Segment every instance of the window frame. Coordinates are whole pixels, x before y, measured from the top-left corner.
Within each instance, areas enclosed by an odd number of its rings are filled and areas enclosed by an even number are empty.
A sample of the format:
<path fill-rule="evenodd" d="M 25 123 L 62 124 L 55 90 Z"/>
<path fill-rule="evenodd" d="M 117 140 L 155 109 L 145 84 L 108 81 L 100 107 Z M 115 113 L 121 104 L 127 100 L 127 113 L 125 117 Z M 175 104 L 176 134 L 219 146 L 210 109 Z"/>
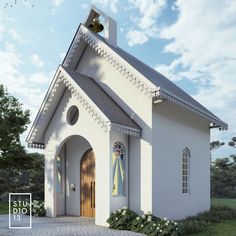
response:
<path fill-rule="evenodd" d="M 185 147 L 182 152 L 182 166 L 181 170 L 182 174 L 182 193 L 185 194 L 190 194 L 190 163 L 191 157 L 190 150 L 186 147 Z"/>
<path fill-rule="evenodd" d="M 123 187 L 123 193 L 114 193 L 114 183 L 113 179 L 112 180 L 112 196 L 115 197 L 125 197 L 127 195 L 126 182 L 126 178 L 127 172 L 126 174 L 127 162 L 127 157 L 126 148 L 124 144 L 122 142 L 118 141 L 116 142 L 115 142 L 112 148 L 112 178 L 113 178 L 114 164 L 113 161 L 114 156 L 117 150 L 122 150 L 121 154 L 123 154 L 123 166 L 124 170 Z"/>

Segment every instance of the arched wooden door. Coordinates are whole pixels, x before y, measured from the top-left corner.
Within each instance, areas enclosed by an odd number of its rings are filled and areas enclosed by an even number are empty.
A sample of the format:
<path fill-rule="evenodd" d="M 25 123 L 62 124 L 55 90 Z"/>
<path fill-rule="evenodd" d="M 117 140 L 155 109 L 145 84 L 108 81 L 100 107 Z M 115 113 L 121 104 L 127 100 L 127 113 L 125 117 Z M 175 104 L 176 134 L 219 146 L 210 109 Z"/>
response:
<path fill-rule="evenodd" d="M 95 217 L 95 157 L 94 152 L 91 148 L 89 150 L 85 152 L 81 160 L 80 173 L 80 198 L 81 212 L 81 216 L 91 217 Z"/>

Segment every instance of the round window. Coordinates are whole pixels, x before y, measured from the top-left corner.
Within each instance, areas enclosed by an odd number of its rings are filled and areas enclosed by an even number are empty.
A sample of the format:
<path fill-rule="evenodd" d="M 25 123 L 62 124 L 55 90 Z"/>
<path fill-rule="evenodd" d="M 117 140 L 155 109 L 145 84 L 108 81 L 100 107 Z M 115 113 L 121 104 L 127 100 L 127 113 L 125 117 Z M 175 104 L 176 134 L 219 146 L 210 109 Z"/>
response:
<path fill-rule="evenodd" d="M 79 116 L 79 109 L 75 106 L 71 106 L 68 111 L 67 114 L 67 121 L 70 125 L 74 125 L 78 120 Z"/>

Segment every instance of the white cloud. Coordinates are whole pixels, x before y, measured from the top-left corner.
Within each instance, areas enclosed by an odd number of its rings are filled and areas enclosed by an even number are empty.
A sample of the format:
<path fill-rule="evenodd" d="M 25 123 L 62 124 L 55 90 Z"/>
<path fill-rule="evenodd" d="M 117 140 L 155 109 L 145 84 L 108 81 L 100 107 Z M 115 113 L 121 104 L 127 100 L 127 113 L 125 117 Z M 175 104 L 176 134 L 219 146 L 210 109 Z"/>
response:
<path fill-rule="evenodd" d="M 130 15 L 130 19 L 137 29 L 136 31 L 142 31 L 143 35 L 141 40 L 142 44 L 148 41 L 149 37 L 157 37 L 159 30 L 157 26 L 157 19 L 158 19 L 165 8 L 166 4 L 166 0 L 128 0 L 129 5 L 127 8 L 127 12 L 128 10 L 131 14 Z M 133 42 L 132 37 L 130 37 L 131 43 L 129 40 L 128 44 L 131 45 L 136 45 Z M 134 14 L 133 10 L 136 10 Z"/>
<path fill-rule="evenodd" d="M 42 101 L 45 94 L 45 90 L 44 86 L 48 86 L 49 82 L 52 78 L 53 72 L 48 73 L 43 73 L 23 74 L 21 70 L 22 66 L 24 65 L 24 61 L 22 57 L 16 51 L 14 45 L 7 43 L 6 42 L 4 50 L 0 50 L 0 83 L 4 85 L 8 89 L 9 93 L 13 94 L 15 96 L 24 104 L 24 108 L 30 110 L 32 115 L 30 116 L 32 121 L 35 117 L 36 113 L 39 106 Z"/>
<path fill-rule="evenodd" d="M 135 18 L 137 21 L 139 27 L 144 30 L 149 29 L 147 30 L 151 29 L 156 26 L 156 21 L 157 19 L 160 15 L 162 11 L 166 4 L 166 0 L 128 0 L 128 1 L 131 5 L 132 6 L 139 11 L 139 16 L 138 16 Z"/>
<path fill-rule="evenodd" d="M 31 57 L 31 61 L 33 65 L 34 64 L 36 66 L 41 68 L 44 67 L 44 63 L 37 54 L 33 54 Z"/>
<path fill-rule="evenodd" d="M 148 41 L 148 37 L 146 36 L 144 32 L 133 30 L 131 30 L 127 32 L 125 38 L 126 36 L 127 41 L 128 39 L 128 44 L 129 46 L 133 46 L 138 44 L 142 44 Z"/>
<path fill-rule="evenodd" d="M 92 0 L 92 2 L 91 0 L 92 4 L 99 5 L 105 7 L 109 7 L 110 9 L 113 13 L 117 13 L 118 9 L 118 0 L 112 0 L 114 1 L 106 0 Z"/>
<path fill-rule="evenodd" d="M 28 81 L 32 82 L 36 84 L 47 84 L 52 80 L 54 72 L 52 72 L 48 74 L 42 73 L 35 73 L 31 75 L 28 77 Z"/>
<path fill-rule="evenodd" d="M 194 97 L 225 121 L 229 123 L 229 130 L 227 133 L 221 132 L 213 132 L 213 139 L 218 138 L 229 139 L 230 136 L 235 135 L 236 131 L 236 121 L 235 123 L 236 111 L 235 107 L 236 101 L 236 74 L 235 70 L 236 66 L 236 32 L 235 28 L 236 18 L 236 2 L 234 1 L 194 0 L 185 1 L 181 0 L 176 1 L 174 9 L 179 11 L 177 21 L 172 25 L 164 28 L 161 32 L 161 38 L 173 40 L 165 46 L 165 52 L 176 54 L 176 58 L 168 67 L 163 65 L 156 66 L 173 79 L 189 79 L 195 82 L 198 90 Z"/>
<path fill-rule="evenodd" d="M 10 28 L 9 33 L 12 39 L 16 40 L 17 42 L 21 42 L 22 41 L 22 37 L 19 35 L 15 29 L 11 29 Z"/>
<path fill-rule="evenodd" d="M 58 7 L 65 1 L 63 0 L 52 0 L 52 5 L 56 7 Z"/>

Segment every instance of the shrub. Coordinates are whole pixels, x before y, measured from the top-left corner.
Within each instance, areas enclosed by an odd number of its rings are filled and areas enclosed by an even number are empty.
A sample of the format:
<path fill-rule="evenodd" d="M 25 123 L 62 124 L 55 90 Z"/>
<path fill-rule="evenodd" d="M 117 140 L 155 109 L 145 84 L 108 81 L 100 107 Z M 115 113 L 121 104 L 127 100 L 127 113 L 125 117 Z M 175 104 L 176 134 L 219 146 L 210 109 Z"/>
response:
<path fill-rule="evenodd" d="M 138 215 L 134 212 L 130 210 L 126 207 L 121 208 L 123 209 L 119 209 L 113 212 L 107 221 L 108 224 L 109 222 L 109 228 L 121 230 L 131 230 L 131 226 L 132 222 Z"/>
<path fill-rule="evenodd" d="M 177 222 L 167 220 L 166 218 L 163 220 L 155 216 L 150 213 L 144 214 L 141 216 L 139 216 L 134 212 L 126 208 L 124 208 L 113 212 L 110 217 L 107 221 L 109 223 L 109 227 L 113 229 L 126 230 L 130 230 L 136 232 L 145 234 L 151 236 L 174 236 L 181 235 L 181 231 L 179 226 Z"/>
<path fill-rule="evenodd" d="M 188 235 L 193 233 L 197 233 L 204 230 L 206 227 L 212 223 L 216 223 L 221 222 L 224 220 L 236 219 L 236 210 L 226 206 L 213 206 L 209 211 L 198 214 L 197 216 L 189 217 L 184 220 L 177 222 L 166 219 L 168 218 L 161 219 L 149 213 L 139 216 L 134 212 L 126 208 L 120 209 L 112 213 L 110 217 L 107 221 L 110 225 L 110 228 L 124 230 L 130 230 L 136 232 L 145 234 L 149 236 L 171 236 Z"/>
<path fill-rule="evenodd" d="M 32 216 L 40 216 L 38 217 L 44 216 L 46 215 L 46 211 L 44 206 L 44 202 L 40 202 L 42 203 L 38 202 L 40 201 L 34 200 L 31 205 L 32 207 Z M 27 208 L 27 213 L 29 216 L 30 212 L 30 204 L 28 204 L 26 208 Z"/>
<path fill-rule="evenodd" d="M 144 215 L 137 217 L 132 223 L 132 228 L 131 226 L 132 231 L 145 234 L 151 236 L 165 236 L 163 235 L 174 236 L 181 235 L 181 230 L 177 222 L 171 221 L 166 218 L 163 220 L 150 214 L 144 214 Z"/>

